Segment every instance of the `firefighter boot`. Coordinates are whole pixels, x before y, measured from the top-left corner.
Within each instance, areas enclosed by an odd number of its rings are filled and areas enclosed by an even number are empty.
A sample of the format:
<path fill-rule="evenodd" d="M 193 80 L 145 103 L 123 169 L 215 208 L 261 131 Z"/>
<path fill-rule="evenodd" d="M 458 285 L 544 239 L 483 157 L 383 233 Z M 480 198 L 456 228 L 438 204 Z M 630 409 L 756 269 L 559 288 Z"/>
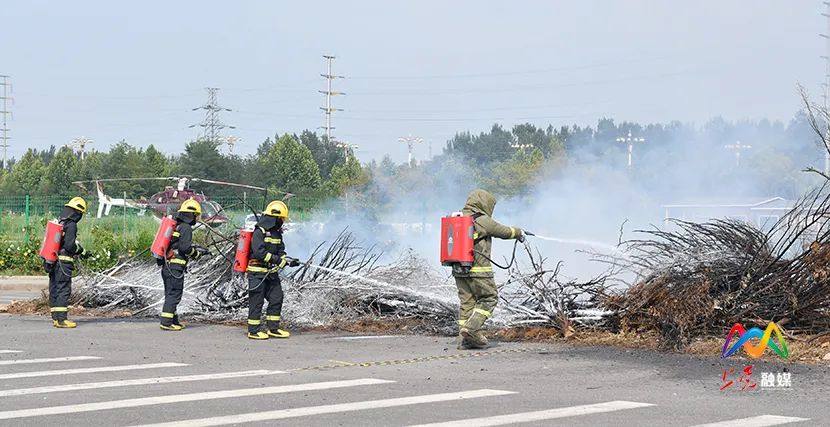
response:
<path fill-rule="evenodd" d="M 280 316 L 267 315 L 266 318 L 268 330 L 267 331 L 267 336 L 275 338 L 286 338 L 290 337 L 290 333 L 287 331 L 279 328 L 280 324 Z"/>
<path fill-rule="evenodd" d="M 184 328 L 177 323 L 176 314 L 168 312 L 162 312 L 160 315 L 161 320 L 160 325 L 160 329 L 166 331 L 180 331 Z"/>
<path fill-rule="evenodd" d="M 457 349 L 460 350 L 468 350 L 473 349 L 468 339 L 463 336 L 460 333 L 457 339 L 458 343 Z"/>
<path fill-rule="evenodd" d="M 251 332 L 249 331 L 247 335 L 248 339 L 259 340 L 266 340 L 270 337 L 265 332 L 259 331 L 255 332 Z"/>
<path fill-rule="evenodd" d="M 248 327 L 247 338 L 255 340 L 267 340 L 269 337 L 267 333 L 259 330 L 261 322 L 259 319 L 248 319 L 247 324 L 248 322 Z"/>
<path fill-rule="evenodd" d="M 480 330 L 487 318 L 487 317 L 482 311 L 477 309 L 469 319 L 465 323 L 463 327 L 461 327 L 460 332 L 461 336 L 469 342 L 469 348 L 478 349 L 486 348 L 488 344 L 486 337 L 482 334 Z"/>
<path fill-rule="evenodd" d="M 53 326 L 56 328 L 74 328 L 77 326 L 75 322 L 68 320 L 65 319 L 61 320 L 53 320 Z"/>
<path fill-rule="evenodd" d="M 173 319 L 172 324 L 179 327 L 180 329 L 180 330 L 185 328 L 186 326 L 180 322 L 180 320 L 177 314 L 175 314 Z"/>

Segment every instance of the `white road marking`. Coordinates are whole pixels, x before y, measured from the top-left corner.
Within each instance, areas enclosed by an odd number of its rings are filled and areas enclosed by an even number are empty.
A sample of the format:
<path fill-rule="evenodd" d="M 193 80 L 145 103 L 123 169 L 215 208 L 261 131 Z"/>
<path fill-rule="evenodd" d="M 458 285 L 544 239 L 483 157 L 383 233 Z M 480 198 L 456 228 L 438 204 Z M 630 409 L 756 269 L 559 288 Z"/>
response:
<path fill-rule="evenodd" d="M 466 419 L 418 425 L 417 427 L 445 427 L 478 426 L 497 426 L 518 423 L 548 420 L 552 419 L 584 415 L 653 406 L 652 404 L 626 401 L 612 401 L 601 403 L 566 407 L 539 411 L 509 414 L 496 416 Z"/>
<path fill-rule="evenodd" d="M 516 392 L 498 390 L 480 389 L 468 391 L 436 394 L 346 403 L 294 408 L 262 412 L 198 419 L 194 419 L 147 425 L 142 427 L 202 427 L 275 420 L 315 415 L 346 412 L 438 402 L 514 394 Z"/>
<path fill-rule="evenodd" d="M 23 351 L 15 350 L 0 350 L 0 354 L 9 354 L 16 353 L 20 353 Z"/>
<path fill-rule="evenodd" d="M 707 424 L 699 425 L 695 427 L 758 427 L 771 426 L 791 423 L 804 421 L 808 421 L 809 418 L 790 417 L 771 415 L 761 415 L 759 416 L 730 420 Z"/>
<path fill-rule="evenodd" d="M 96 360 L 101 359 L 101 357 L 91 356 L 73 356 L 71 357 L 50 358 L 32 359 L 2 360 L 0 360 L 0 365 L 30 364 L 43 363 L 60 362 L 77 361 L 92 360 Z"/>
<path fill-rule="evenodd" d="M 9 379 L 26 378 L 50 376 L 78 374 L 125 371 L 136 370 L 162 368 L 190 366 L 188 364 L 176 363 L 155 363 L 153 364 L 127 365 L 109 366 L 85 368 L 80 368 L 59 370 L 41 371 L 23 372 L 4 374 L 0 374 L 0 379 Z"/>
<path fill-rule="evenodd" d="M 174 383 L 213 380 L 218 380 L 232 378 L 281 374 L 287 373 L 283 371 L 254 370 L 246 371 L 180 376 L 147 378 L 124 380 L 99 382 L 24 388 L 20 389 L 0 390 L 0 397 L 4 397 L 59 392 L 119 387 Z"/>
<path fill-rule="evenodd" d="M 0 412 L 0 419 L 10 419 L 62 414 L 70 414 L 103 410 L 129 408 L 154 405 L 209 400 L 227 398 L 233 398 L 304 391 L 321 390 L 367 385 L 375 385 L 395 382 L 368 378 L 363 379 L 312 383 L 278 386 L 226 390 L 209 392 L 204 392 L 174 395 L 168 395 L 80 404 L 6 411 Z"/>
<path fill-rule="evenodd" d="M 334 337 L 330 339 L 335 340 L 361 340 L 378 339 L 399 338 L 403 336 L 397 335 L 373 335 L 371 336 L 352 336 Z"/>

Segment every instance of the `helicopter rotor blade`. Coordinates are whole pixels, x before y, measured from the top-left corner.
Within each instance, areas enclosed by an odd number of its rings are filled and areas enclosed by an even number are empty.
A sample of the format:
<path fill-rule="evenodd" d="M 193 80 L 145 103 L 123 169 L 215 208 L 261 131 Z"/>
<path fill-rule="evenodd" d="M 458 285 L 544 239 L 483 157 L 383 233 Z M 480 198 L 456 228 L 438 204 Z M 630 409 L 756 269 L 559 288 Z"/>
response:
<path fill-rule="evenodd" d="M 192 178 L 191 181 L 197 182 L 201 182 L 220 185 L 224 185 L 251 189 L 263 191 L 267 190 L 265 188 L 249 185 L 233 183 L 228 182 L 197 178 Z"/>
<path fill-rule="evenodd" d="M 94 183 L 101 182 L 109 182 L 130 181 L 153 180 L 174 180 L 179 178 L 167 177 L 145 177 L 143 178 L 110 178 L 100 179 L 81 181 L 74 181 L 71 183 L 76 184 Z"/>

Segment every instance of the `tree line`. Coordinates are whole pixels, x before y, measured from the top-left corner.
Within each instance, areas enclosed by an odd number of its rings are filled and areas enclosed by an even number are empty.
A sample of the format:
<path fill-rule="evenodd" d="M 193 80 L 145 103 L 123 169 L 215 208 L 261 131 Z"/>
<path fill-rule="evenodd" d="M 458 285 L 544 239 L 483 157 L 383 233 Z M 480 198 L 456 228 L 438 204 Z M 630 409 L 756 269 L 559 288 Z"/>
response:
<path fill-rule="evenodd" d="M 201 139 L 187 143 L 182 153 L 167 156 L 152 145 L 144 148 L 121 141 L 105 151 L 90 151 L 82 158 L 68 148 L 29 149 L 21 158 L 12 160 L 0 178 L 0 196 L 44 194 L 66 196 L 79 192 L 70 182 L 99 179 L 186 175 L 267 187 L 271 190 L 328 197 L 350 196 L 368 209 L 400 202 L 400 195 L 439 191 L 446 186 L 467 189 L 478 185 L 503 195 L 522 195 L 577 167 L 595 174 L 614 172 L 624 173 L 632 183 L 645 189 L 669 194 L 722 192 L 733 195 L 778 195 L 795 199 L 809 182 L 800 169 L 821 162 L 821 148 L 817 145 L 805 115 L 799 112 L 787 123 L 766 120 L 730 122 L 718 117 L 700 126 L 678 122 L 646 124 L 600 119 L 595 126 L 540 127 L 527 123 L 506 128 L 496 123 L 484 133 L 459 132 L 447 141 L 440 155 L 411 165 L 394 163 L 389 156 L 362 165 L 351 153 L 311 131 L 278 134 L 261 142 L 253 155 L 242 156 L 223 152 L 217 142 Z M 107 184 L 107 192 L 132 197 L 146 196 L 161 189 L 165 183 L 136 181 Z M 629 133 L 646 141 L 635 145 L 633 168 L 626 167 L 626 145 L 616 139 Z M 725 147 L 738 141 L 752 148 L 741 154 L 742 163 L 737 166 L 734 152 Z M 210 194 L 234 191 L 223 187 L 213 187 Z"/>

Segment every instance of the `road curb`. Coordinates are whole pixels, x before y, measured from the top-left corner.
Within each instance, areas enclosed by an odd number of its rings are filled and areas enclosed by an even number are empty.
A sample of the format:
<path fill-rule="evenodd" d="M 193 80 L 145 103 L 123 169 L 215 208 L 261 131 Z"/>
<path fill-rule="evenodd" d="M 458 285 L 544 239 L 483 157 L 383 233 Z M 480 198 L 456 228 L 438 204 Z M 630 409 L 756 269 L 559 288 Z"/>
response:
<path fill-rule="evenodd" d="M 48 289 L 48 276 L 4 276 L 0 278 L 0 291 L 20 291 L 35 292 Z"/>

